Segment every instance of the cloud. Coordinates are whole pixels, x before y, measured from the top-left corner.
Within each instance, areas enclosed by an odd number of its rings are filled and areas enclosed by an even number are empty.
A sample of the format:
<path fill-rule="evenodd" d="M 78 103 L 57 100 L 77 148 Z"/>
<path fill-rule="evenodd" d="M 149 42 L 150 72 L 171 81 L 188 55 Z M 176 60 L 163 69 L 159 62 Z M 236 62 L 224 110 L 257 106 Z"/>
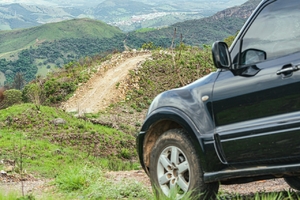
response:
<path fill-rule="evenodd" d="M 44 0 L 1 0 L 0 4 L 5 4 L 20 3 L 30 5 L 57 5 L 55 4 L 54 3 L 50 1 L 51 2 Z"/>

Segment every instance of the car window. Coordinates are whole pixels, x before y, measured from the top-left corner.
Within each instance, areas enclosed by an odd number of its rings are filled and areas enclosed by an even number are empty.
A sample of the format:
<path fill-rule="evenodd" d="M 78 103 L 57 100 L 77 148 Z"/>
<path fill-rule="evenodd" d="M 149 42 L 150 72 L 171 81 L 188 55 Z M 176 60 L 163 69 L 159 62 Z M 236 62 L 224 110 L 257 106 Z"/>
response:
<path fill-rule="evenodd" d="M 247 31 L 242 40 L 241 56 L 240 63 L 242 65 L 254 63 L 267 59 L 267 60 L 276 58 L 300 51 L 300 1 L 298 0 L 278 0 L 270 4 L 265 7 L 256 18 Z M 235 57 L 234 63 L 238 62 L 237 61 L 237 56 L 232 56 Z"/>

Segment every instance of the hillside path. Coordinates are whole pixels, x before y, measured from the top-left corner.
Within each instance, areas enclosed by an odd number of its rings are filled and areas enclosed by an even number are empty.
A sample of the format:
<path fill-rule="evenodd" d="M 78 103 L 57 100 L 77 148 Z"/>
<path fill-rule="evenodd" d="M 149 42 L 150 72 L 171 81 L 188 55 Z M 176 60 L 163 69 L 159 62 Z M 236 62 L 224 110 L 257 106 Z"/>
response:
<path fill-rule="evenodd" d="M 140 55 L 135 55 L 131 57 L 123 59 L 119 59 L 118 61 L 109 61 L 111 62 L 115 62 L 115 66 L 110 68 L 106 66 L 113 65 L 105 63 L 100 66 L 100 68 L 105 68 L 105 72 L 98 72 L 93 75 L 87 83 L 83 84 L 77 89 L 75 93 L 67 102 L 63 103 L 61 107 L 67 112 L 76 112 L 80 114 L 87 113 L 95 113 L 105 108 L 111 104 L 123 99 L 124 98 L 120 92 L 121 91 L 117 89 L 117 85 L 121 82 L 125 80 L 127 75 L 128 75 L 129 71 L 137 67 L 144 61 L 152 55 L 149 53 L 145 53 Z"/>

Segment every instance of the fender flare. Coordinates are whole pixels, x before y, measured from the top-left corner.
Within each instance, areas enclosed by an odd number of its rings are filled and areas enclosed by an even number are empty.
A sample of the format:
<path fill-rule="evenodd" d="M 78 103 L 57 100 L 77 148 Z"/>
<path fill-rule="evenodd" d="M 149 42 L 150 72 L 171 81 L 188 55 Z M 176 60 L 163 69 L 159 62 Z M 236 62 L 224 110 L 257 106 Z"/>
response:
<path fill-rule="evenodd" d="M 152 127 L 156 125 L 160 122 L 166 121 L 170 121 L 174 122 L 184 129 L 185 129 L 191 140 L 196 150 L 197 154 L 200 158 L 200 163 L 205 171 L 206 165 L 205 151 L 200 131 L 195 124 L 185 113 L 178 109 L 173 107 L 164 107 L 158 109 L 154 111 L 149 115 L 147 117 L 145 121 L 137 138 L 137 150 L 140 156 L 140 163 L 147 173 L 148 170 L 145 164 L 144 153 L 145 143 L 148 137 L 149 131 Z"/>

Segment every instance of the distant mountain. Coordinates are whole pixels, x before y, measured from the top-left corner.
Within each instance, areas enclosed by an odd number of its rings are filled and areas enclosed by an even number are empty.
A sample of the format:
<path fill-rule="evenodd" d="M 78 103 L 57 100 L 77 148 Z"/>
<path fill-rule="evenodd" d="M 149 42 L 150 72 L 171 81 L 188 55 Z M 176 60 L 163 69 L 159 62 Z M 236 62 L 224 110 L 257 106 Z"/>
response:
<path fill-rule="evenodd" d="M 66 39 L 71 38 L 75 39 L 78 38 L 99 38 L 101 39 L 106 38 L 110 38 L 118 34 L 124 34 L 121 30 L 116 27 L 110 26 L 103 22 L 97 20 L 87 19 L 71 19 L 73 20 L 61 21 L 63 22 L 45 24 L 40 26 L 30 28 L 22 30 L 0 31 L 0 53 L 2 53 L 27 48 L 31 45 L 38 44 L 46 41 L 50 41 Z"/>
<path fill-rule="evenodd" d="M 26 28 L 36 26 L 47 23 L 56 22 L 74 18 L 74 15 L 72 15 L 70 10 L 66 11 L 62 8 L 36 5 L 16 4 L 9 4 L 0 6 L 0 30 L 6 30 L 22 28 Z"/>
<path fill-rule="evenodd" d="M 66 0 L 64 1 L 58 0 L 3 0 L 0 3 L 0 30 L 7 30 L 31 27 L 47 23 L 56 22 L 76 18 L 87 18 L 97 19 L 118 27 L 124 31 L 128 32 L 142 28 L 155 27 L 153 28 L 168 26 L 175 23 L 193 19 L 198 19 L 212 15 L 217 12 L 233 5 L 238 5 L 247 0 L 168 0 L 162 1 L 140 0 L 91 0 L 87 1 L 83 0 Z"/>
<path fill-rule="evenodd" d="M 179 23 L 174 24 L 168 27 L 147 31 L 142 30 L 129 33 L 126 40 L 127 45 L 131 45 L 134 49 L 144 43 L 151 42 L 158 46 L 170 46 L 172 42 L 174 34 L 176 33 L 175 41 L 177 44 L 181 41 L 189 45 L 193 45 L 200 46 L 204 44 L 211 44 L 216 40 L 222 40 L 227 37 L 231 35 L 235 35 L 240 29 L 257 5 L 259 4 L 260 0 L 250 0 L 240 6 L 237 6 L 223 10 L 210 17 L 205 18 L 196 20 L 190 20 Z"/>
<path fill-rule="evenodd" d="M 142 28 L 153 27 L 155 28 L 168 26 L 175 23 L 193 19 L 198 19 L 212 15 L 218 11 L 234 5 L 239 5 L 246 0 L 208 0 L 210 1 L 202 0 L 167 0 L 163 1 L 137 0 L 105 0 L 92 10 L 95 18 L 105 21 L 107 23 L 120 27 L 122 30 L 127 32 Z"/>

